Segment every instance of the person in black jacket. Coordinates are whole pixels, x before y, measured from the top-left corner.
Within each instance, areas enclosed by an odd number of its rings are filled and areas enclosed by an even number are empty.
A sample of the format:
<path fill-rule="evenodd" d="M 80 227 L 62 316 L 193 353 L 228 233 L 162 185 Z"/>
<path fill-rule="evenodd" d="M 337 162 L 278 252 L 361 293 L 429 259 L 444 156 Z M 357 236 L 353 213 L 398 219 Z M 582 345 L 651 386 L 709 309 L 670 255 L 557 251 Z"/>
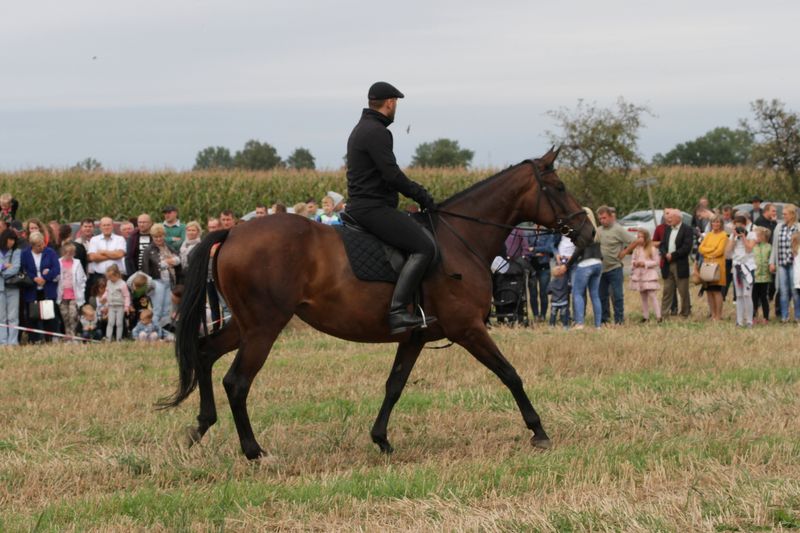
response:
<path fill-rule="evenodd" d="M 659 251 L 664 260 L 661 270 L 665 281 L 663 289 L 662 304 L 662 316 L 666 317 L 671 307 L 676 286 L 680 302 L 680 313 L 682 317 L 688 317 L 690 313 L 689 276 L 690 276 L 689 257 L 692 251 L 693 239 L 693 230 L 682 223 L 680 212 L 676 209 L 665 209 L 665 214 L 667 225 L 664 236 L 659 245 Z"/>
<path fill-rule="evenodd" d="M 393 121 L 398 99 L 405 97 L 399 90 L 385 82 L 377 82 L 371 86 L 368 92 L 369 108 L 363 110 L 359 121 L 352 131 L 347 144 L 347 171 L 348 193 L 347 213 L 361 225 L 387 243 L 408 253 L 408 258 L 400 273 L 390 305 L 389 324 L 392 335 L 423 325 L 423 319 L 407 309 L 435 253 L 435 246 L 418 224 L 407 215 L 397 210 L 400 193 L 414 200 L 424 209 L 435 208 L 435 202 L 427 190 L 407 177 L 398 166 L 393 151 L 393 136 L 387 128 Z M 436 317 L 427 316 L 425 322 L 431 323 Z"/>

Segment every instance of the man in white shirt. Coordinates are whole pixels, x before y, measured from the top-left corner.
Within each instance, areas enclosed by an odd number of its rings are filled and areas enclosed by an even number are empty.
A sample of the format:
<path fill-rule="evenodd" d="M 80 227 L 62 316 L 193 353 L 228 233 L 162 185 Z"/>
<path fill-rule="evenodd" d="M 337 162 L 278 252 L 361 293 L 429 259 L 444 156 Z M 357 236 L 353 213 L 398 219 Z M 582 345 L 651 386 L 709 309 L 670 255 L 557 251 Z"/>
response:
<path fill-rule="evenodd" d="M 124 238 L 113 233 L 113 220 L 109 217 L 103 217 L 100 221 L 99 225 L 101 233 L 91 238 L 87 250 L 89 265 L 89 281 L 88 286 L 93 286 L 99 278 L 104 277 L 107 268 L 113 264 L 117 265 L 124 277 L 126 270 L 125 263 L 126 247 L 126 243 Z"/>

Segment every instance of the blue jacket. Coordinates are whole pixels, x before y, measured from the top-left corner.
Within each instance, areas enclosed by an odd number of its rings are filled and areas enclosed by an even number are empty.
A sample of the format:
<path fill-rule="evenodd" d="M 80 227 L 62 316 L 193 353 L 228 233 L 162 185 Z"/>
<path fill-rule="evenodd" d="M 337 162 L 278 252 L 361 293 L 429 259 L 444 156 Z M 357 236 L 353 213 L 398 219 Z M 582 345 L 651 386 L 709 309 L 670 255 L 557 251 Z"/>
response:
<path fill-rule="evenodd" d="M 560 240 L 560 235 L 556 234 L 545 233 L 529 232 L 527 235 L 527 241 L 528 247 L 533 248 L 533 252 L 526 252 L 526 256 L 530 258 L 531 262 L 535 262 L 539 265 L 544 267 L 549 265 L 551 258 L 557 254 L 558 244 Z M 535 254 L 544 254 L 544 256 Z"/>
<path fill-rule="evenodd" d="M 45 273 L 40 276 L 47 281 L 44 285 L 45 299 L 57 300 L 57 289 L 58 285 L 57 281 L 60 274 L 60 263 L 57 253 L 49 247 L 45 247 L 42 253 L 40 265 L 40 272 Z M 22 267 L 31 279 L 39 277 L 33 257 L 31 248 L 27 248 L 22 252 L 21 261 Z M 23 298 L 25 302 L 32 302 L 37 300 L 37 288 L 26 288 L 23 293 Z"/>
<path fill-rule="evenodd" d="M 11 250 L 7 251 L 5 257 L 0 252 L 0 261 L 2 265 L 11 264 L 11 267 L 7 268 L 2 268 L 0 278 L 0 291 L 5 291 L 5 279 L 9 278 L 15 275 L 19 272 L 21 265 L 21 256 L 22 250 L 15 247 Z"/>

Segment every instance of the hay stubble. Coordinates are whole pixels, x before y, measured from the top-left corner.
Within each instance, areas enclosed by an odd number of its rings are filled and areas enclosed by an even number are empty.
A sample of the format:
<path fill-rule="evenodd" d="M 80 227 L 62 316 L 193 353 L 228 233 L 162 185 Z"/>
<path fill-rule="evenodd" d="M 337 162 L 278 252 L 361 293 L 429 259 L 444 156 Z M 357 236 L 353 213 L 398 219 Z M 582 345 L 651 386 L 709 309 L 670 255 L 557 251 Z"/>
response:
<path fill-rule="evenodd" d="M 380 456 L 367 434 L 379 407 L 394 348 L 342 342 L 294 323 L 282 336 L 252 390 L 248 404 L 255 431 L 271 460 L 253 464 L 243 459 L 220 380 L 232 357 L 228 355 L 214 367 L 219 420 L 199 446 L 185 448 L 185 429 L 197 415 L 197 395 L 172 412 L 155 412 L 152 403 L 170 392 L 176 374 L 170 348 L 125 344 L 96 347 L 52 346 L 0 352 L 0 509 L 0 530 L 228 529 L 549 530 L 582 529 L 643 530 L 724 530 L 800 526 L 800 400 L 800 364 L 796 349 L 797 327 L 775 325 L 747 331 L 729 325 L 677 321 L 661 326 L 631 326 L 592 331 L 494 329 L 493 336 L 517 369 L 555 445 L 548 453 L 534 450 L 511 395 L 496 378 L 459 348 L 424 353 L 390 421 L 389 437 L 397 451 L 392 457 Z"/>

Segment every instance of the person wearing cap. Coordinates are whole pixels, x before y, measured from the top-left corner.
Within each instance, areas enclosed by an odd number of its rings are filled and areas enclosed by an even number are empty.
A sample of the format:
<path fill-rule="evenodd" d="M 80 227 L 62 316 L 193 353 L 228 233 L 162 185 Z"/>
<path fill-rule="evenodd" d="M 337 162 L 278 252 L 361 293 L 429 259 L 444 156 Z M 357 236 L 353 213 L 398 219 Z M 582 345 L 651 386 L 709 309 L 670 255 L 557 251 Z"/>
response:
<path fill-rule="evenodd" d="M 337 192 L 333 191 L 328 191 L 326 195 L 333 200 L 334 204 L 334 212 L 339 213 L 345 209 L 344 197 Z"/>
<path fill-rule="evenodd" d="M 341 221 L 339 215 L 334 211 L 335 205 L 335 200 L 329 196 L 325 196 L 322 200 L 322 213 L 316 216 L 314 220 L 323 224 L 330 225 L 341 225 Z"/>
<path fill-rule="evenodd" d="M 166 243 L 172 252 L 180 254 L 180 248 L 185 238 L 185 226 L 178 219 L 178 215 L 177 208 L 173 205 L 166 205 L 162 211 L 164 218 L 163 224 L 166 234 Z"/>
<path fill-rule="evenodd" d="M 412 199 L 425 209 L 435 208 L 434 199 L 424 187 L 408 178 L 398 166 L 393 150 L 393 136 L 387 128 L 394 120 L 398 99 L 405 96 L 397 89 L 387 82 L 377 82 L 370 87 L 368 93 L 368 108 L 363 109 L 361 117 L 350 135 L 347 145 L 347 213 L 361 225 L 385 242 L 408 253 L 408 258 L 399 275 L 391 301 L 389 315 L 389 328 L 393 335 L 421 326 L 436 319 L 429 316 L 424 320 L 409 310 L 414 294 L 435 254 L 435 246 L 419 225 L 407 215 L 398 211 L 399 193 Z"/>

